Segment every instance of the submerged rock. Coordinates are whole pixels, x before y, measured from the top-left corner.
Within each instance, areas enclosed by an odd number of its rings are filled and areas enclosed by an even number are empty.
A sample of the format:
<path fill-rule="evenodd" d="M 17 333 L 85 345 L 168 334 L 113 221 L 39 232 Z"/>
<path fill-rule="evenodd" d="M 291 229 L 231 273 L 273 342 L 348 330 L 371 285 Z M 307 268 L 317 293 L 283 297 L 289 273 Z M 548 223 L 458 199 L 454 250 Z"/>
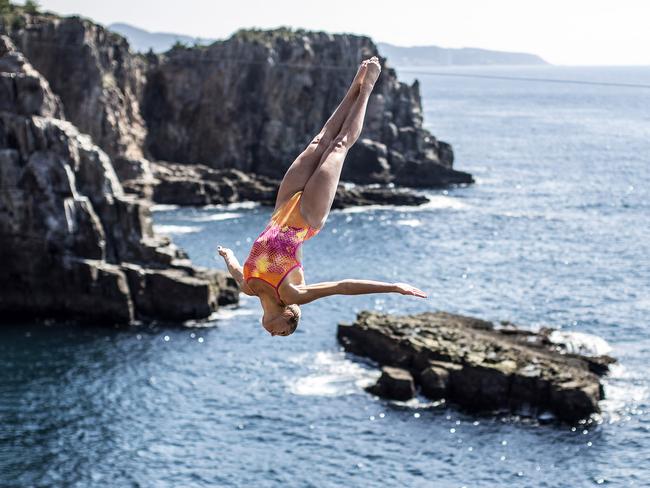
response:
<path fill-rule="evenodd" d="M 573 422 L 600 411 L 598 402 L 604 397 L 600 377 L 614 360 L 610 356 L 590 357 L 566 353 L 549 339 L 549 328 L 537 334 L 510 326 L 500 327 L 483 320 L 441 312 L 404 316 L 398 316 L 365 311 L 358 314 L 356 321 L 352 325 L 340 324 L 338 328 L 338 338 L 346 351 L 375 360 L 381 365 L 401 368 L 409 371 L 424 395 L 432 399 L 444 398 L 471 410 L 506 410 L 519 413 L 530 411 L 541 413 L 549 411 L 562 420 Z"/>

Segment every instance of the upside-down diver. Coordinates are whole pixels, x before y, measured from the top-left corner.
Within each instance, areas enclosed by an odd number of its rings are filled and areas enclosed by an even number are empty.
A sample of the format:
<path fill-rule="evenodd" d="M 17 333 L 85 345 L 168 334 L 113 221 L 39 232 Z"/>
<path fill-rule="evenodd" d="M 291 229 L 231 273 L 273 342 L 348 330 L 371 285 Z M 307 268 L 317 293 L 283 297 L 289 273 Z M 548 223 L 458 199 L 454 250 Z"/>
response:
<path fill-rule="evenodd" d="M 254 242 L 250 254 L 242 267 L 230 249 L 219 246 L 218 251 L 243 293 L 259 297 L 263 310 L 262 325 L 272 335 L 288 336 L 296 330 L 301 313 L 299 305 L 332 295 L 356 295 L 376 293 L 398 293 L 426 298 L 425 292 L 405 283 L 390 283 L 367 280 L 348 279 L 306 285 L 300 257 L 302 243 L 317 234 L 325 223 L 333 202 L 346 155 L 361 133 L 368 101 L 382 68 L 376 56 L 362 62 L 345 96 L 319 133 L 289 167 L 279 187 L 274 211 L 267 226 Z"/>

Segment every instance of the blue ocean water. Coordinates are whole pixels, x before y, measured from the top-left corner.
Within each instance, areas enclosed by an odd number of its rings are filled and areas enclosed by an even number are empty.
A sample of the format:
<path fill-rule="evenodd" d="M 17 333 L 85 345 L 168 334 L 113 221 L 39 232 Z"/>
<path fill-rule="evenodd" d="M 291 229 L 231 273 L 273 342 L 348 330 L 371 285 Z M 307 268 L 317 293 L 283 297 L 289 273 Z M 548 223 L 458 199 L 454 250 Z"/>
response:
<path fill-rule="evenodd" d="M 270 337 L 260 326 L 261 311 L 254 298 L 245 298 L 238 308 L 222 309 L 212 322 L 197 327 L 109 329 L 92 326 L 5 326 L 0 335 L 0 485 L 5 486 L 136 486 L 457 487 L 534 486 L 538 487 L 647 486 L 650 475 L 650 376 L 648 372 L 650 295 L 650 89 L 429 76 L 420 74 L 426 125 L 436 136 L 453 144 L 458 167 L 476 175 L 476 186 L 429 192 L 431 203 L 419 208 L 378 207 L 333 212 L 324 230 L 304 247 L 304 261 L 308 283 L 350 277 L 409 282 L 429 292 L 428 301 L 395 295 L 332 298 L 304 306 L 301 327 L 292 338 Z M 372 366 L 341 352 L 335 338 L 336 323 L 353 321 L 356 311 L 369 308 L 396 313 L 442 310 L 513 322 L 534 328 L 544 325 L 605 338 L 619 362 L 607 380 L 602 419 L 573 428 L 506 417 L 471 416 L 421 399 L 404 404 L 378 400 L 361 389 L 378 375 Z M 226 208 L 170 209 L 155 213 L 158 230 L 169 233 L 200 265 L 224 267 L 214 256 L 216 244 L 230 246 L 242 260 L 271 213 L 268 208 L 243 205 Z M 464 68 L 461 72 L 512 76 L 650 83 L 650 68 L 538 68 Z"/>

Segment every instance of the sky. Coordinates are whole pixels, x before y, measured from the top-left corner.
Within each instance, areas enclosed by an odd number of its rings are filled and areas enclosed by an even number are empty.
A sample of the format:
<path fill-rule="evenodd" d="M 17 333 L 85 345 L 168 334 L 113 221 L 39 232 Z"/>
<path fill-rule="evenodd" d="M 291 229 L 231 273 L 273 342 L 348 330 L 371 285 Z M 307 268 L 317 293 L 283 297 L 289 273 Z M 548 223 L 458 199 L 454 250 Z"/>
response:
<path fill-rule="evenodd" d="M 102 23 L 125 22 L 150 31 L 169 32 L 207 38 L 225 38 L 241 27 L 271 28 L 281 26 L 369 35 L 375 40 L 404 46 L 421 45 L 438 45 L 444 47 L 469 47 L 535 53 L 554 64 L 571 65 L 650 65 L 650 0 L 371 0 L 333 0 L 316 2 L 288 0 L 241 0 L 224 2 L 217 0 L 62 0 L 39 0 L 41 8 L 63 14 L 78 14 Z"/>

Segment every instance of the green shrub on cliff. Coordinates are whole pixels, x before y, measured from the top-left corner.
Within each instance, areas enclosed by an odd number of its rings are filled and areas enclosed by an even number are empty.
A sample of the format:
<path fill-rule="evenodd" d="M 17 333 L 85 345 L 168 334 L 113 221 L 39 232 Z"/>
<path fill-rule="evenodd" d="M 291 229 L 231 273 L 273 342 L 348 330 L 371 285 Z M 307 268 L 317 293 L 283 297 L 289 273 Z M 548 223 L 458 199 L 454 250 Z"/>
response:
<path fill-rule="evenodd" d="M 234 38 L 239 39 L 245 42 L 256 42 L 261 43 L 268 42 L 279 39 L 289 41 L 295 37 L 304 33 L 305 31 L 301 29 L 294 30 L 290 27 L 286 27 L 282 26 L 271 30 L 267 30 L 256 28 L 244 29 L 240 29 L 233 34 Z"/>
<path fill-rule="evenodd" d="M 23 21 L 22 17 L 16 6 L 12 4 L 9 0 L 0 0 L 0 31 L 7 31 L 10 29 L 15 30 L 22 27 Z"/>
<path fill-rule="evenodd" d="M 39 13 L 39 10 L 40 6 L 37 1 L 33 0 L 26 0 L 25 4 L 24 5 L 25 12 L 31 15 L 35 15 Z"/>
<path fill-rule="evenodd" d="M 0 0 L 0 15 L 4 16 L 6 14 L 10 14 L 13 10 L 13 6 L 10 2 L 9 0 Z"/>
<path fill-rule="evenodd" d="M 188 49 L 189 47 L 187 44 L 177 39 L 171 48 L 171 50 L 181 50 Z"/>
<path fill-rule="evenodd" d="M 0 16 L 2 16 L 3 20 L 6 20 L 8 15 L 12 13 L 13 13 L 15 7 L 13 6 L 9 0 L 0 0 Z"/>

